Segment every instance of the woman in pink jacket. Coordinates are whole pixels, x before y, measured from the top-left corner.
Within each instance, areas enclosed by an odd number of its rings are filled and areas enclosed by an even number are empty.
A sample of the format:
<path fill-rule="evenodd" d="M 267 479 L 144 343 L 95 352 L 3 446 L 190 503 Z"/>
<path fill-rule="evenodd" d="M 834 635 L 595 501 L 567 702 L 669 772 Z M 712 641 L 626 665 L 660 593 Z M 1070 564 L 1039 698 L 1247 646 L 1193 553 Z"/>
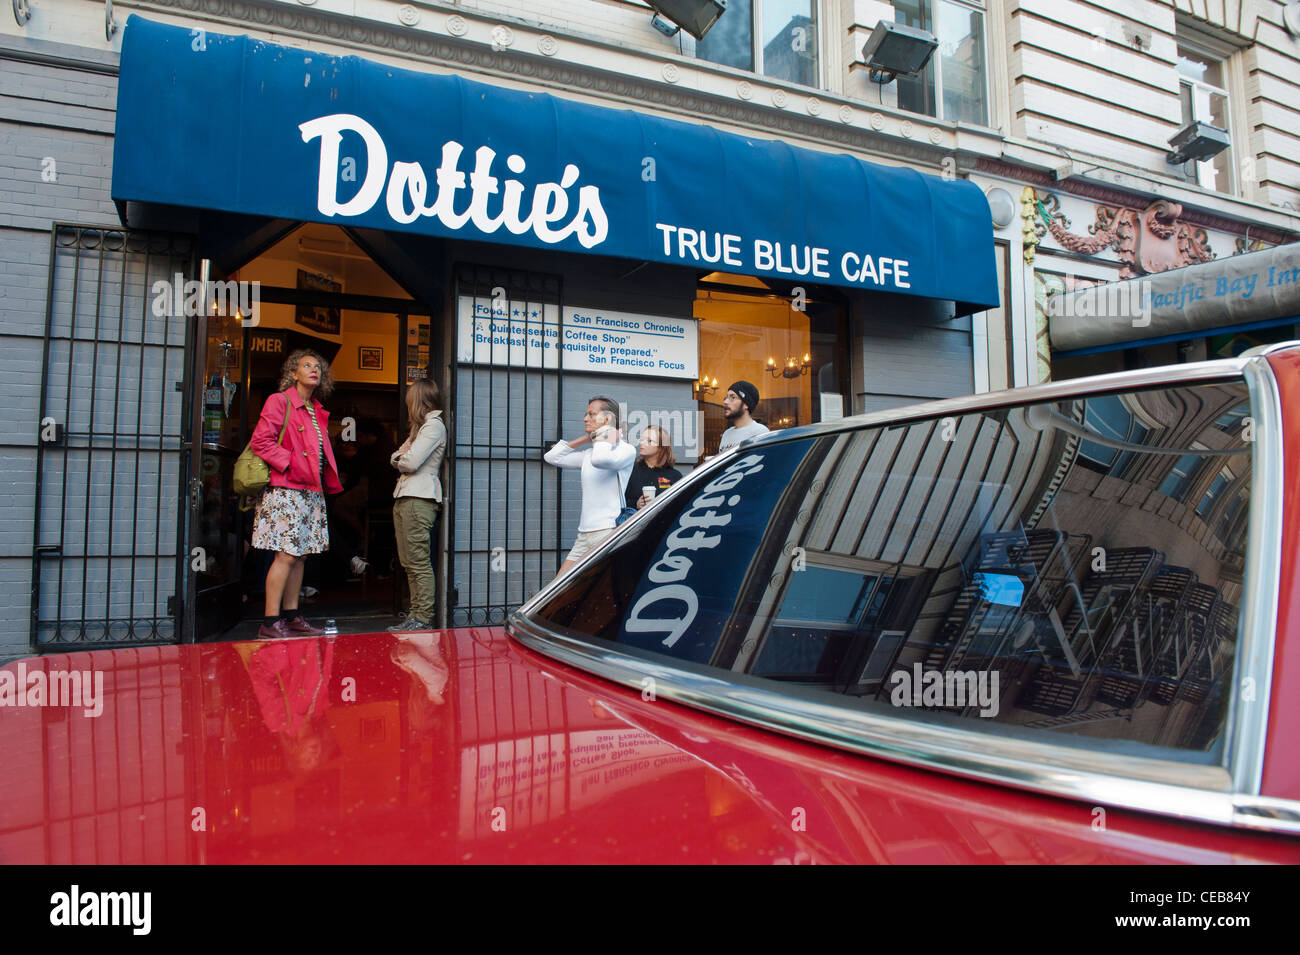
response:
<path fill-rule="evenodd" d="M 282 368 L 279 391 L 267 398 L 250 442 L 251 450 L 270 465 L 270 484 L 258 501 L 251 546 L 276 552 L 265 586 L 265 619 L 257 634 L 262 637 L 318 636 L 324 632 L 305 621 L 298 608 L 306 555 L 326 551 L 329 545 L 324 493 L 341 493 L 342 486 L 328 434 L 328 414 L 316 398 L 327 398 L 335 385 L 327 362 L 316 351 L 301 349 L 291 353 Z"/>

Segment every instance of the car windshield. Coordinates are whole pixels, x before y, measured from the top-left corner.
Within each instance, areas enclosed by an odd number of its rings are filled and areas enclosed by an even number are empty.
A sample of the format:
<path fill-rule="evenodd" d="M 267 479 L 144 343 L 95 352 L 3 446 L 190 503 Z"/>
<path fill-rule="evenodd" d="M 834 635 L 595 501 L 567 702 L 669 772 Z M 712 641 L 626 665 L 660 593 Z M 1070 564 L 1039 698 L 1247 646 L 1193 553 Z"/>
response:
<path fill-rule="evenodd" d="M 1252 418 L 1245 384 L 1230 382 L 1137 390 L 977 411 L 759 443 L 683 485 L 632 524 L 608 551 L 565 581 L 528 619 L 566 636 L 664 658 L 744 683 L 755 679 L 852 707 L 913 717 L 924 711 L 1050 734 L 1055 741 L 1114 740 L 1175 750 L 1181 758 L 1207 762 L 1222 746 L 1238 635 L 1251 481 Z"/>

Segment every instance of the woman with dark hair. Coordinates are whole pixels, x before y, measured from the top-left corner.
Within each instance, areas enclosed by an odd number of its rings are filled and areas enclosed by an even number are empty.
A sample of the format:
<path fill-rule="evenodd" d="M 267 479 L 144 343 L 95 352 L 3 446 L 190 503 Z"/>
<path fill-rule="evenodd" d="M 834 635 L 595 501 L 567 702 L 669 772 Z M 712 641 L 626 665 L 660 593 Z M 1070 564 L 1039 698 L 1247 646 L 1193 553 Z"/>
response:
<path fill-rule="evenodd" d="M 342 490 L 338 469 L 328 435 L 328 414 L 317 399 L 330 396 L 335 384 L 327 361 L 312 349 L 298 349 L 289 355 L 282 368 L 278 391 L 267 398 L 249 445 L 270 467 L 270 483 L 258 500 L 252 537 L 252 547 L 276 552 L 267 576 L 265 590 L 265 619 L 257 635 L 268 638 L 321 635 L 324 631 L 305 621 L 298 608 L 306 555 L 327 551 L 329 544 L 324 493 L 336 494 Z"/>
<path fill-rule="evenodd" d="M 441 398 L 437 383 L 427 379 L 418 379 L 408 386 L 406 398 L 410 432 L 404 443 L 389 459 L 400 474 L 393 492 L 395 500 L 393 511 L 394 527 L 399 560 L 406 572 L 410 589 L 410 609 L 404 620 L 388 629 L 397 632 L 431 629 L 434 613 L 435 579 L 431 561 L 432 531 L 444 499 L 439 474 L 446 446 L 447 432 L 441 417 Z"/>

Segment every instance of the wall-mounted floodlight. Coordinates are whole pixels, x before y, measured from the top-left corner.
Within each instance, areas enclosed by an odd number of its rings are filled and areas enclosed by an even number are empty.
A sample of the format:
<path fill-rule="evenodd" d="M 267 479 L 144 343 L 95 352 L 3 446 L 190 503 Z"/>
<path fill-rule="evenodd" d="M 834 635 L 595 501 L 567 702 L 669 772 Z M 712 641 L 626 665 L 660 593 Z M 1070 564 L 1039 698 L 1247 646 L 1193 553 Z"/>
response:
<path fill-rule="evenodd" d="M 698 40 L 702 39 L 726 10 L 726 0 L 646 0 L 656 14 L 652 19 L 652 25 L 667 36 L 675 35 L 677 29 L 671 25 L 676 24 Z"/>
<path fill-rule="evenodd" d="M 899 75 L 913 75 L 924 69 L 938 44 L 937 38 L 927 31 L 903 25 L 887 20 L 879 20 L 862 50 L 865 65 L 870 69 L 870 79 L 874 82 L 884 84 L 892 81 Z"/>
<path fill-rule="evenodd" d="M 1181 129 L 1169 142 L 1173 151 L 1167 155 L 1167 163 L 1172 164 L 1179 164 L 1194 160 L 1205 161 L 1212 158 L 1231 144 L 1227 131 L 1201 121 L 1194 121 Z"/>

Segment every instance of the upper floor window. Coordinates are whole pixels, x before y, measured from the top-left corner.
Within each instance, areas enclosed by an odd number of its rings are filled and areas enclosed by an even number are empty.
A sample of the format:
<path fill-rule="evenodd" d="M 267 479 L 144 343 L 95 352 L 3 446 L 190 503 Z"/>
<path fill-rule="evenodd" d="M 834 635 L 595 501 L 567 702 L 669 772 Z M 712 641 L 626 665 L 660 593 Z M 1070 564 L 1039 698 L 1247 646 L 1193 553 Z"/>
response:
<path fill-rule="evenodd" d="M 950 0 L 894 0 L 894 19 L 901 24 L 929 31 L 937 37 L 940 45 L 924 70 L 914 77 L 897 77 L 898 106 L 903 109 L 936 117 L 941 120 L 966 122 L 979 125 L 988 125 L 987 74 L 983 3 L 954 2 Z"/>
<path fill-rule="evenodd" d="M 1243 403 L 1229 410 L 1220 416 L 1215 422 L 1216 426 L 1231 436 L 1241 435 L 1245 426 L 1244 422 L 1249 413 L 1249 407 L 1247 403 Z"/>
<path fill-rule="evenodd" d="M 1226 506 L 1217 531 L 1218 537 L 1229 550 L 1238 551 L 1243 547 L 1241 542 L 1245 533 L 1248 514 L 1248 491 L 1243 488 L 1233 495 Z"/>
<path fill-rule="evenodd" d="M 1195 480 L 1204 457 L 1194 452 L 1179 457 L 1159 487 L 1159 491 L 1168 497 L 1174 498 L 1181 501 Z"/>
<path fill-rule="evenodd" d="M 1177 63 L 1182 127 L 1197 120 L 1230 132 L 1229 97 L 1227 86 L 1227 54 L 1181 36 L 1177 48 Z M 1173 168 L 1185 180 L 1219 192 L 1233 191 L 1232 150 L 1230 146 L 1205 162 L 1189 161 Z"/>
<path fill-rule="evenodd" d="M 1224 489 L 1230 485 L 1234 479 L 1233 473 L 1229 468 L 1223 467 L 1210 484 L 1196 508 L 1196 513 L 1204 519 L 1208 519 L 1215 505 L 1216 500 Z"/>
<path fill-rule="evenodd" d="M 810 87 L 818 87 L 820 83 L 817 34 L 817 0 L 730 0 L 726 11 L 702 40 L 695 42 L 696 55 L 702 59 Z"/>

